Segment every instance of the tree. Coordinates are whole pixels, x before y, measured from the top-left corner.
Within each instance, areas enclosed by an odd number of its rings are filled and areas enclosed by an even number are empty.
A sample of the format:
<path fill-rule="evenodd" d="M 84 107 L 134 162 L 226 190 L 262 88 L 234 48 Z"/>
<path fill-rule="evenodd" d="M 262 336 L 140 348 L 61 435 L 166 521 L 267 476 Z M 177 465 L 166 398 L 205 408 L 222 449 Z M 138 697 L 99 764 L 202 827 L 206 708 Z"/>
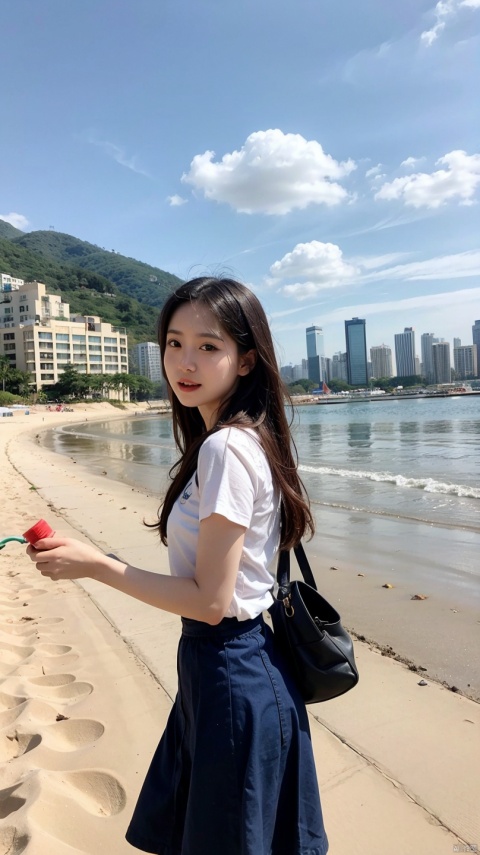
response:
<path fill-rule="evenodd" d="M 80 374 L 77 369 L 73 364 L 67 363 L 62 374 L 56 383 L 49 387 L 49 392 L 55 397 L 85 397 L 88 392 L 88 377 L 84 374 Z"/>
<path fill-rule="evenodd" d="M 392 387 L 401 386 L 405 387 L 409 387 L 421 385 L 422 386 L 426 385 L 424 380 L 419 376 L 408 376 L 404 377 L 398 376 L 391 379 L 391 383 Z"/>
<path fill-rule="evenodd" d="M 25 396 L 29 394 L 30 390 L 31 377 L 30 372 L 24 371 L 17 369 L 10 369 L 7 380 L 8 391 L 18 395 Z"/>
<path fill-rule="evenodd" d="M 10 366 L 10 362 L 8 358 L 4 355 L 0 355 L 0 379 L 2 383 L 2 391 L 5 392 L 5 386 L 11 370 Z"/>
<path fill-rule="evenodd" d="M 294 387 L 301 387 L 304 394 L 308 394 L 314 389 L 316 389 L 318 384 L 314 381 L 304 378 L 303 378 L 288 384 L 288 387 L 292 392 Z"/>
<path fill-rule="evenodd" d="M 345 381 L 338 378 L 336 378 L 329 381 L 329 387 L 332 392 L 337 392 L 348 391 L 353 388 Z"/>
<path fill-rule="evenodd" d="M 150 379 L 144 376 L 138 375 L 135 377 L 137 386 L 135 392 L 139 400 L 148 400 L 153 397 L 155 385 Z"/>

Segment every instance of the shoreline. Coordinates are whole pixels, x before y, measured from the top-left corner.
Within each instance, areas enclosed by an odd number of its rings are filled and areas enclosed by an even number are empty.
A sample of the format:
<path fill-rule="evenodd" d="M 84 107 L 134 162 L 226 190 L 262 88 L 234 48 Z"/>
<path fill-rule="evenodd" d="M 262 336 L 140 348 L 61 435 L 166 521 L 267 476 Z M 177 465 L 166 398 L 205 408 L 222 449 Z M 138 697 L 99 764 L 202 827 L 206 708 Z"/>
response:
<path fill-rule="evenodd" d="M 348 403 L 368 402 L 368 403 L 380 401 L 428 399 L 463 398 L 467 398 L 480 395 L 480 390 L 473 390 L 468 392 L 456 392 L 422 393 L 388 394 L 382 395 L 350 393 L 350 395 L 344 395 L 332 393 L 331 396 L 322 394 L 312 395 L 299 395 L 292 396 L 292 401 L 294 405 L 318 404 L 322 405 Z"/>
<path fill-rule="evenodd" d="M 53 583 L 38 574 L 19 543 L 0 551 L 3 649 L 12 661 L 4 680 L 0 714 L 4 743 L 12 753 L 0 774 L 4 811 L 0 823 L 0 852 L 61 855 L 68 851 L 91 855 L 113 846 L 117 855 L 133 852 L 122 838 L 143 777 L 166 720 L 176 688 L 176 650 L 180 620 L 92 581 Z M 480 721 L 479 705 L 380 653 L 370 644 L 358 640 L 354 646 L 361 679 L 354 691 L 327 704 L 312 705 L 308 711 L 331 855 L 349 851 L 356 855 L 404 855 L 418 848 L 427 855 L 452 852 L 480 839 L 477 750 Z M 38 447 L 34 433 L 59 423 L 57 413 L 48 422 L 19 415 L 0 428 L 0 448 L 9 448 L 1 469 L 4 502 L 3 523 L 15 534 L 42 516 L 64 535 L 84 538 L 132 563 L 154 571 L 167 572 L 166 551 L 141 523 L 155 514 L 157 498 L 99 475 L 93 475 L 71 460 Z M 329 571 L 329 584 L 354 593 L 353 605 L 357 610 L 360 599 L 352 583 L 357 568 L 346 564 Z M 367 587 L 361 595 L 366 607 L 372 608 L 371 591 Z M 377 590 L 379 598 L 400 592 Z M 65 421 L 78 420 L 78 413 L 66 414 Z M 346 604 L 339 607 L 346 625 Z M 349 822 L 345 824 L 345 803 L 348 807 Z M 325 595 L 332 600 L 333 586 Z M 398 607 L 389 599 L 392 612 Z"/>

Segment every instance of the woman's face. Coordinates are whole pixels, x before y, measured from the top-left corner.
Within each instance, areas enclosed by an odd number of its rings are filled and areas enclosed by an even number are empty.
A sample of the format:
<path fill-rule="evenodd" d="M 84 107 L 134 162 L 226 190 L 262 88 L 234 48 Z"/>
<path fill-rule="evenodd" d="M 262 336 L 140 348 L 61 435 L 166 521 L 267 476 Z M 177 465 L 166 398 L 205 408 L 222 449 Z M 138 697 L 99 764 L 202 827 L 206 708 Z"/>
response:
<path fill-rule="evenodd" d="M 172 314 L 167 331 L 164 359 L 166 377 L 175 395 L 183 406 L 197 407 L 208 430 L 215 425 L 217 415 L 221 406 L 233 393 L 239 381 L 239 377 L 248 374 L 255 362 L 255 351 L 240 355 L 237 344 L 231 336 L 223 330 L 212 312 L 199 304 L 191 303 L 184 303 Z"/>

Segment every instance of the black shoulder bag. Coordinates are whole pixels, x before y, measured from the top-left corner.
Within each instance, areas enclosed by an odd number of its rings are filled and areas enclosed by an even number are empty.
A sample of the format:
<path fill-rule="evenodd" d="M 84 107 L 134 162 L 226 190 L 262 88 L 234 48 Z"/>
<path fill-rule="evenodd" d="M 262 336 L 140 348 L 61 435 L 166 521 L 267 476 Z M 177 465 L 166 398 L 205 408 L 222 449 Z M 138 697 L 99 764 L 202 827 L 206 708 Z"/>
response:
<path fill-rule="evenodd" d="M 352 639 L 342 626 L 339 613 L 319 594 L 303 545 L 299 544 L 294 550 L 299 567 L 305 581 L 290 581 L 290 551 L 280 550 L 277 571 L 278 590 L 275 601 L 270 610 L 276 643 L 289 667 L 306 704 L 325 701 L 346 693 L 357 684 L 359 677 L 355 662 Z"/>

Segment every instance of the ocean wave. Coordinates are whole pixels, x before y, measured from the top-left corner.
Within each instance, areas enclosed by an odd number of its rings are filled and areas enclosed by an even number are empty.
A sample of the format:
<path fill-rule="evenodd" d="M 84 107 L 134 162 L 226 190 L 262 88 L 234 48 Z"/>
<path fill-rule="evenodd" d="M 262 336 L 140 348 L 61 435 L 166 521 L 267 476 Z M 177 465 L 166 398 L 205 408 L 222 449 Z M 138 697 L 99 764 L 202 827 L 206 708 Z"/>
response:
<path fill-rule="evenodd" d="M 399 487 L 419 489 L 429 493 L 434 493 L 446 495 L 455 495 L 462 498 L 480 499 L 480 489 L 468 486 L 441 482 L 431 478 L 411 478 L 401 475 L 396 475 L 386 472 L 373 472 L 358 470 L 351 470 L 324 466 L 316 467 L 300 465 L 299 469 L 303 472 L 315 474 L 336 476 L 352 480 L 367 480 L 378 482 L 390 483 Z"/>

